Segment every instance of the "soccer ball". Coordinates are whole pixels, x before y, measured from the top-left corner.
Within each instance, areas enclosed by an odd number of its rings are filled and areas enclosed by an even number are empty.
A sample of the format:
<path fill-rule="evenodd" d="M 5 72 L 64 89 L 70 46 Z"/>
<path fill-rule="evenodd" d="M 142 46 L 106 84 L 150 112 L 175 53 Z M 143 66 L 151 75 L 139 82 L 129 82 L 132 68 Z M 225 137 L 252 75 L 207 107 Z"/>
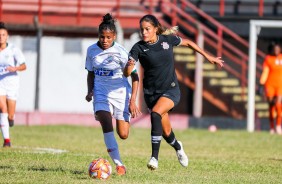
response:
<path fill-rule="evenodd" d="M 112 172 L 112 168 L 108 160 L 101 158 L 100 158 L 93 160 L 90 164 L 88 170 L 89 176 L 94 179 L 98 179 L 105 180 L 109 178 Z"/>

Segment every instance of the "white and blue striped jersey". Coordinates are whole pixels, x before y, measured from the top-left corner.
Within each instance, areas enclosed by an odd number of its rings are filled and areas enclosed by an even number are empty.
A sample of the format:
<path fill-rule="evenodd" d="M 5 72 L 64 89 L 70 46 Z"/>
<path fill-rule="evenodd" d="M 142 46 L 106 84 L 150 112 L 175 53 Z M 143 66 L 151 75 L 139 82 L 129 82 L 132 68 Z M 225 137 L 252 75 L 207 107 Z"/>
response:
<path fill-rule="evenodd" d="M 131 94 L 131 87 L 127 79 L 123 74 L 123 70 L 128 60 L 128 53 L 124 47 L 119 44 L 115 42 L 113 46 L 105 50 L 104 50 L 99 47 L 98 42 L 88 47 L 87 52 L 85 68 L 89 71 L 93 71 L 95 75 L 94 82 L 94 87 L 93 91 L 94 99 L 94 103 L 109 103 L 121 110 L 124 110 L 126 103 L 126 107 Z"/>

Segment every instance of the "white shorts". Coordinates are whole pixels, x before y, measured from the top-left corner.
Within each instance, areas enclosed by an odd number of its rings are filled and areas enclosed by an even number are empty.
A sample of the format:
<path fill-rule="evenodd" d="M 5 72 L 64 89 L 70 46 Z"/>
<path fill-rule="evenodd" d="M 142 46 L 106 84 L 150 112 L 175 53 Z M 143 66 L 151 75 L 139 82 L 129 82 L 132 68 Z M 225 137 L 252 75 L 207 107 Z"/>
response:
<path fill-rule="evenodd" d="M 19 86 L 19 80 L 18 76 L 9 76 L 2 78 L 0 76 L 0 96 L 6 96 L 7 98 L 8 99 L 13 100 L 17 100 L 18 96 Z"/>
<path fill-rule="evenodd" d="M 101 110 L 106 111 L 111 113 L 113 117 L 117 120 L 123 120 L 127 122 L 130 122 L 131 114 L 130 116 L 129 110 L 129 106 L 127 105 L 125 105 L 125 109 L 121 110 L 109 103 L 104 102 L 98 102 L 94 103 L 94 111 L 96 115 L 96 112 Z M 95 115 L 96 120 L 98 120 L 99 121 L 96 116 Z"/>

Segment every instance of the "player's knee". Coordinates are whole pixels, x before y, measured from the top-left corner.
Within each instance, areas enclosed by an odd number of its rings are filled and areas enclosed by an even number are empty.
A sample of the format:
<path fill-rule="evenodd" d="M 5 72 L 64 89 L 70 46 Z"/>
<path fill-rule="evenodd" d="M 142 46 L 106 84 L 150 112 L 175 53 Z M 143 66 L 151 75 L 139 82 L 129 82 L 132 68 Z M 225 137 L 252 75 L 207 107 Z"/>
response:
<path fill-rule="evenodd" d="M 128 133 L 124 132 L 119 132 L 118 134 L 121 139 L 123 139 L 123 140 L 128 138 Z"/>

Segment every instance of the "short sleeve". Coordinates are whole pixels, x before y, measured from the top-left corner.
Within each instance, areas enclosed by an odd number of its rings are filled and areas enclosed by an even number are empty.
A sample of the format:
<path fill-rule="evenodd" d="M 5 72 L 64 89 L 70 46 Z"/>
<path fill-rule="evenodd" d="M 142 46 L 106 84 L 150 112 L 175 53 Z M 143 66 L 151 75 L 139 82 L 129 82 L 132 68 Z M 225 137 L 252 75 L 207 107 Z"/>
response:
<path fill-rule="evenodd" d="M 88 47 L 87 51 L 85 65 L 85 69 L 87 69 L 89 71 L 93 71 L 93 66 L 92 65 L 90 53 L 90 49 Z"/>
<path fill-rule="evenodd" d="M 121 61 L 121 65 L 122 69 L 124 69 L 127 63 L 129 54 L 127 50 L 123 47 L 120 45 L 118 46 L 119 50 L 118 50 L 120 54 L 119 58 L 120 56 L 119 60 Z"/>
<path fill-rule="evenodd" d="M 176 46 L 180 45 L 182 40 L 179 36 L 175 35 L 169 35 L 168 38 L 170 44 L 174 46 Z"/>
<path fill-rule="evenodd" d="M 136 62 L 138 61 L 139 51 L 138 46 L 136 43 L 132 48 L 129 53 L 129 60 L 133 60 L 132 59 Z"/>
<path fill-rule="evenodd" d="M 14 58 L 16 62 L 16 66 L 18 66 L 24 64 L 26 61 L 24 56 L 21 50 L 17 48 L 13 48 Z"/>

